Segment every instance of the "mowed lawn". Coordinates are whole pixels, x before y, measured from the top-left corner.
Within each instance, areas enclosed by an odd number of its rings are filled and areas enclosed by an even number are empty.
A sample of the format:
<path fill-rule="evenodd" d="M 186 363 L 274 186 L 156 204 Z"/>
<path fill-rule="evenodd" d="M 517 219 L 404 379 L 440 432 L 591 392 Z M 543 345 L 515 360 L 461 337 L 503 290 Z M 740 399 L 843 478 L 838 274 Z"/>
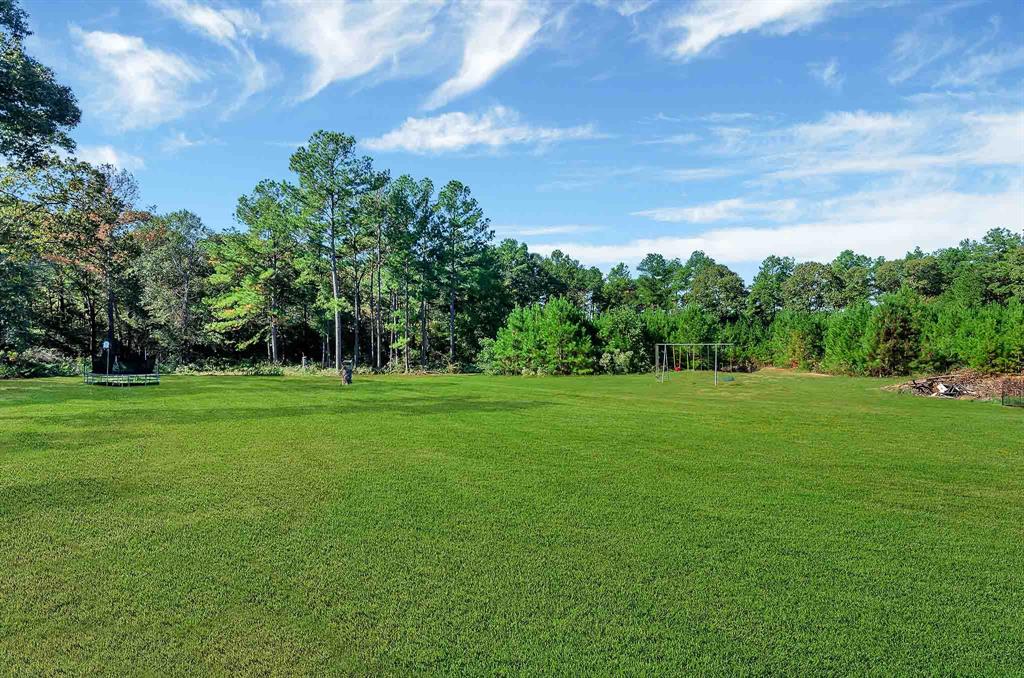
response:
<path fill-rule="evenodd" d="M 713 387 L 707 374 L 682 374 L 661 385 L 651 376 L 571 378 L 359 377 L 350 389 L 329 378 L 167 377 L 159 387 L 120 390 L 85 386 L 71 379 L 0 382 L 0 674 L 403 674 L 424 672 L 597 674 L 710 673 L 1007 674 L 1024 668 L 1024 411 L 987 404 L 916 398 L 882 391 L 878 381 L 763 372 Z"/>

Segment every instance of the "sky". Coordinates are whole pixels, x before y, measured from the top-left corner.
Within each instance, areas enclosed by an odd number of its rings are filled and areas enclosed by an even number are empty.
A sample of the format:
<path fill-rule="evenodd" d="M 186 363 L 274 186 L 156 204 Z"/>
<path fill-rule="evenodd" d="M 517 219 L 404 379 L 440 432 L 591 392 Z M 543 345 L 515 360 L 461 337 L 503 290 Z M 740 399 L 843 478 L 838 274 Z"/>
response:
<path fill-rule="evenodd" d="M 190 209 L 215 230 L 231 228 L 236 200 L 264 178 L 287 179 L 289 155 L 319 128 L 350 133 L 380 169 L 432 179 L 438 187 L 454 177 L 470 186 L 499 238 L 514 237 L 544 255 L 556 249 L 606 270 L 620 260 L 634 267 L 648 251 L 684 258 L 697 248 L 749 278 L 769 253 L 826 261 L 848 248 L 873 256 L 899 257 L 917 245 L 928 251 L 981 236 L 992 227 L 1024 228 L 1024 2 L 999 0 L 954 2 L 796 0 L 655 2 L 648 0 L 437 2 L 216 2 L 211 0 L 61 1 L 23 0 L 34 32 L 26 47 L 74 90 L 83 109 L 82 122 L 74 133 L 82 160 L 113 163 L 136 174 L 145 204 L 163 211 Z"/>

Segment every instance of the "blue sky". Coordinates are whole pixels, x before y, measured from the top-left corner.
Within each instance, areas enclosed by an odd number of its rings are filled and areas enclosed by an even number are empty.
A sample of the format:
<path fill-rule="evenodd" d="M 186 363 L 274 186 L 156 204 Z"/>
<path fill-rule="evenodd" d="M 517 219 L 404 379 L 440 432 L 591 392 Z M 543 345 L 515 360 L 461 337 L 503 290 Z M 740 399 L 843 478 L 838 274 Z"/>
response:
<path fill-rule="evenodd" d="M 286 178 L 289 154 L 321 127 L 353 134 L 379 166 L 442 183 L 455 177 L 471 185 L 499 236 L 517 237 L 544 254 L 556 247 L 604 270 L 619 260 L 634 265 L 649 250 L 682 257 L 699 248 L 748 277 L 770 252 L 826 261 L 846 247 L 872 255 L 899 256 L 915 244 L 930 249 L 981 235 L 991 227 L 1024 228 L 1024 2 L 835 2 L 828 0 L 650 2 L 643 0 L 576 2 L 226 2 L 171 0 L 124 2 L 43 2 L 25 1 L 35 33 L 28 48 L 71 85 L 82 103 L 83 119 L 75 134 L 82 159 L 118 164 L 136 173 L 146 202 L 162 210 L 191 209 L 215 230 L 232 227 L 235 200 L 263 178 Z"/>

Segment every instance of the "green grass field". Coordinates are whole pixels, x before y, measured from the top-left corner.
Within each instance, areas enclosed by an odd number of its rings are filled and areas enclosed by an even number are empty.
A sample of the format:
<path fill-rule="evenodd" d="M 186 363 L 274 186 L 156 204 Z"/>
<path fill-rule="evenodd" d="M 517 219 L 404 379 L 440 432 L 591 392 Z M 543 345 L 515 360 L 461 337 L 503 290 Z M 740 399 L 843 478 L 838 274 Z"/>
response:
<path fill-rule="evenodd" d="M 58 380 L 0 382 L 0 674 L 405 674 L 419 672 L 608 674 L 711 673 L 1003 674 L 1021 671 L 1024 663 L 1024 411 L 990 404 L 930 400 L 884 392 L 877 381 L 764 372 L 713 388 L 706 375 L 679 375 L 662 385 L 649 376 L 572 378 L 362 377 L 348 390 L 329 378 L 169 377 L 158 387 L 117 390 Z"/>

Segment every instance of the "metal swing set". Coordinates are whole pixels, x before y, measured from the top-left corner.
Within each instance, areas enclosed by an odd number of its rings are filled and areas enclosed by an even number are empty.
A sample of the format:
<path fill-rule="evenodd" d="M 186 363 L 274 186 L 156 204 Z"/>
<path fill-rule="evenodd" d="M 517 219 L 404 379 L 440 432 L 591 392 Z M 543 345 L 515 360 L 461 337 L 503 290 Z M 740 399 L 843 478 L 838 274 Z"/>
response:
<path fill-rule="evenodd" d="M 734 371 L 735 343 L 715 342 L 713 343 L 660 343 L 655 345 L 655 374 L 659 382 L 665 382 L 672 372 L 707 370 L 714 370 L 714 383 L 717 387 L 720 380 L 720 359 L 724 360 L 726 352 L 728 353 L 730 373 Z M 729 376 L 721 379 L 723 381 L 733 381 L 734 377 Z"/>

